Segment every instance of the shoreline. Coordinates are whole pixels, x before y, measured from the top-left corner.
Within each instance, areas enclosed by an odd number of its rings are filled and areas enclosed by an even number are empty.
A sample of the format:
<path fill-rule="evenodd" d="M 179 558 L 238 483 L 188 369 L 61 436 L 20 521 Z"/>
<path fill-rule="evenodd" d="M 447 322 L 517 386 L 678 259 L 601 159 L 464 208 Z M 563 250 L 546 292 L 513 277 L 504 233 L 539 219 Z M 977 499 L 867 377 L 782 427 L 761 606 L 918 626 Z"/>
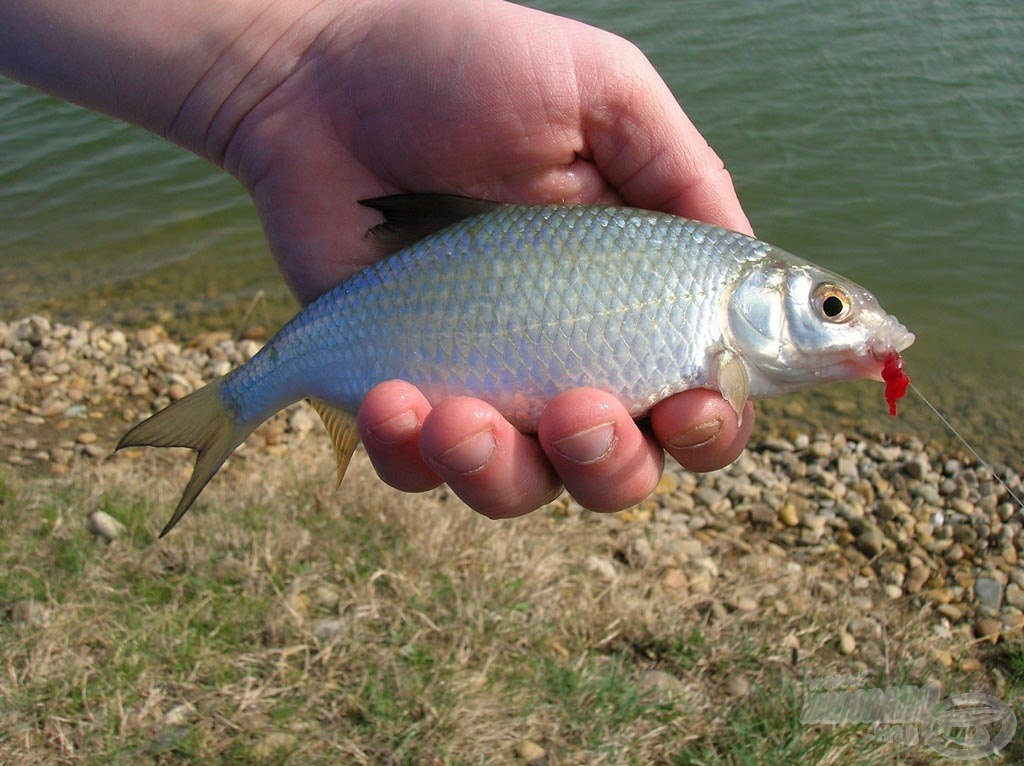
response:
<path fill-rule="evenodd" d="M 655 558 L 661 550 L 689 550 L 702 565 L 680 570 L 690 593 L 712 593 L 717 565 L 709 554 L 720 540 L 757 536 L 785 549 L 811 556 L 840 557 L 893 601 L 909 598 L 925 606 L 948 627 L 970 625 L 974 635 L 995 642 L 1002 635 L 1024 631 L 1024 512 L 984 468 L 957 451 L 944 451 L 915 437 L 882 433 L 870 426 L 860 431 L 801 428 L 789 421 L 803 405 L 784 398 L 759 409 L 760 423 L 744 454 L 729 468 L 702 476 L 669 467 L 655 496 L 612 517 L 631 528 L 646 530 L 629 545 L 636 556 Z M 153 457 L 150 450 L 111 455 L 113 445 L 129 425 L 251 357 L 261 345 L 257 328 L 238 341 L 226 332 L 206 332 L 183 344 L 172 339 L 161 326 L 129 331 L 85 322 L 72 326 L 35 316 L 0 324 L 0 407 L 9 412 L 0 425 L 0 461 L 31 478 L 57 478 L 83 469 L 136 470 L 140 460 L 156 459 L 155 465 L 187 465 L 185 455 Z M 300 402 L 274 416 L 246 441 L 244 461 L 273 472 L 291 446 L 322 444 L 321 458 L 330 454 L 328 440 L 312 432 L 321 427 L 311 409 Z M 1024 492 L 1020 476 L 1004 468 L 1000 475 L 1019 497 Z M 565 495 L 552 505 L 563 511 L 586 513 Z M 230 464 L 220 482 L 237 481 Z"/>

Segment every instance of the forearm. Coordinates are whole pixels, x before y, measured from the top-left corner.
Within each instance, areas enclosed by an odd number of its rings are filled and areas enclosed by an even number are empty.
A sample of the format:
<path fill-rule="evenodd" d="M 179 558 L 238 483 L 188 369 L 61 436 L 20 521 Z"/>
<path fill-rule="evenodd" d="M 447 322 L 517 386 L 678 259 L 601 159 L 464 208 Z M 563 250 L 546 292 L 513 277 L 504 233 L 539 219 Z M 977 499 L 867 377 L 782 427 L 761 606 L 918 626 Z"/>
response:
<path fill-rule="evenodd" d="M 73 0 L 0 0 L 0 73 L 57 96 L 125 120 L 171 140 L 219 164 L 235 128 L 249 110 L 286 78 L 324 26 L 341 18 L 354 18 L 358 0 L 318 3 L 314 0 Z"/>

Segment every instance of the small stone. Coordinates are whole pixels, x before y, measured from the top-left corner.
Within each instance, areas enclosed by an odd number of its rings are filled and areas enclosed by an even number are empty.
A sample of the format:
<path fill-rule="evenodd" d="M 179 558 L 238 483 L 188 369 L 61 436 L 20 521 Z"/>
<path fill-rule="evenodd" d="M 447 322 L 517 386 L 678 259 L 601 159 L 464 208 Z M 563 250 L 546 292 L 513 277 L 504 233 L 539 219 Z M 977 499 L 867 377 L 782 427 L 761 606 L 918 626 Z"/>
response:
<path fill-rule="evenodd" d="M 933 652 L 933 657 L 938 664 L 945 668 L 951 668 L 953 664 L 953 656 L 949 651 L 940 649 Z"/>
<path fill-rule="evenodd" d="M 735 605 L 736 609 L 743 612 L 755 612 L 758 608 L 758 603 L 756 599 L 749 597 L 741 597 L 736 600 Z"/>
<path fill-rule="evenodd" d="M 706 487 L 700 487 L 694 493 L 697 500 L 703 505 L 712 510 L 719 510 L 724 503 L 725 499 L 723 495 L 716 490 Z"/>
<path fill-rule="evenodd" d="M 685 691 L 685 683 L 675 675 L 667 671 L 659 669 L 650 669 L 639 675 L 638 682 L 641 687 L 662 697 L 675 698 L 681 696 Z"/>
<path fill-rule="evenodd" d="M 750 518 L 753 523 L 764 525 L 770 525 L 779 518 L 778 514 L 767 505 L 763 503 L 754 503 L 750 508 Z"/>
<path fill-rule="evenodd" d="M 682 554 L 682 558 L 686 560 L 691 560 L 705 556 L 703 544 L 698 540 L 690 538 L 683 538 L 677 542 L 677 554 Z"/>
<path fill-rule="evenodd" d="M 813 456 L 819 458 L 828 458 L 832 453 L 833 448 L 831 444 L 825 441 L 814 441 L 809 445 L 808 452 Z"/>
<path fill-rule="evenodd" d="M 856 459 L 851 456 L 841 456 L 836 463 L 836 469 L 839 476 L 843 478 L 849 478 L 855 480 L 859 478 L 859 473 Z"/>
<path fill-rule="evenodd" d="M 839 639 L 839 647 L 841 652 L 846 655 L 852 654 L 856 648 L 856 641 L 852 634 L 844 630 L 840 632 Z"/>
<path fill-rule="evenodd" d="M 641 569 L 650 565 L 654 562 L 655 554 L 649 541 L 643 537 L 637 537 L 631 543 L 627 555 L 628 562 L 635 568 Z"/>
<path fill-rule="evenodd" d="M 727 687 L 730 696 L 738 699 L 746 696 L 750 690 L 750 683 L 744 676 L 734 676 L 730 681 Z"/>
<path fill-rule="evenodd" d="M 689 582 L 689 588 L 692 593 L 699 595 L 709 595 L 712 591 L 712 578 L 708 573 L 702 571 L 694 574 Z"/>
<path fill-rule="evenodd" d="M 614 580 L 619 576 L 613 562 L 605 558 L 594 555 L 590 555 L 586 561 L 586 568 L 592 573 L 608 581 Z"/>
<path fill-rule="evenodd" d="M 951 603 L 944 603 L 937 606 L 936 611 L 954 623 L 958 623 L 963 618 L 964 610 L 960 607 Z"/>
<path fill-rule="evenodd" d="M 929 464 L 926 456 L 919 456 L 906 461 L 903 465 L 903 469 L 906 474 L 912 478 L 920 480 L 925 478 L 929 469 Z"/>
<path fill-rule="evenodd" d="M 81 432 L 76 437 L 76 443 L 84 445 L 92 444 L 97 441 L 98 437 L 94 432 Z"/>
<path fill-rule="evenodd" d="M 974 628 L 975 636 L 979 639 L 987 641 L 993 644 L 997 643 L 1002 630 L 1002 624 L 1000 620 L 989 618 L 981 618 L 976 621 Z"/>
<path fill-rule="evenodd" d="M 114 540 L 126 530 L 125 526 L 115 518 L 103 511 L 95 511 L 88 516 L 87 523 L 87 528 L 89 532 L 109 542 Z"/>
<path fill-rule="evenodd" d="M 769 437 L 763 440 L 762 445 L 765 449 L 776 452 L 794 452 L 795 448 L 792 442 L 778 437 Z"/>
<path fill-rule="evenodd" d="M 828 519 L 826 516 L 819 514 L 808 514 L 801 520 L 801 524 L 808 529 L 817 532 L 823 532 L 828 523 Z"/>
<path fill-rule="evenodd" d="M 881 554 L 884 549 L 884 536 L 880 529 L 876 526 L 868 524 L 864 529 L 856 538 L 855 545 L 859 551 L 869 558 L 873 558 Z"/>
<path fill-rule="evenodd" d="M 967 673 L 977 672 L 983 669 L 982 663 L 974 657 L 968 657 L 960 661 L 959 668 L 962 672 Z"/>
<path fill-rule="evenodd" d="M 1005 587 L 1004 597 L 1006 604 L 1020 609 L 1024 609 L 1024 589 L 1014 581 Z"/>
<path fill-rule="evenodd" d="M 265 736 L 252 747 L 252 754 L 256 759 L 261 761 L 269 759 L 282 751 L 291 750 L 297 745 L 298 739 L 295 735 L 288 732 L 271 732 Z"/>
<path fill-rule="evenodd" d="M 169 727 L 177 727 L 186 725 L 191 717 L 196 713 L 196 709 L 191 703 L 183 703 L 172 708 L 163 716 L 163 725 Z"/>
<path fill-rule="evenodd" d="M 931 575 L 930 569 L 922 564 L 912 567 L 906 578 L 904 586 L 908 594 L 916 594 L 920 592 Z"/>
<path fill-rule="evenodd" d="M 974 588 L 979 604 L 996 609 L 1000 607 L 1003 597 L 1003 585 L 999 582 L 989 577 L 979 576 L 975 582 Z"/>
<path fill-rule="evenodd" d="M 894 601 L 900 599 L 903 595 L 902 588 L 898 585 L 890 583 L 885 586 L 884 589 L 887 598 Z"/>
<path fill-rule="evenodd" d="M 665 471 L 661 477 L 655 490 L 655 494 L 664 495 L 671 494 L 679 489 L 680 484 L 678 476 L 674 471 Z"/>
<path fill-rule="evenodd" d="M 517 757 L 531 766 L 542 766 L 547 763 L 548 759 L 546 751 L 538 744 L 530 740 L 522 740 L 517 745 L 515 749 Z"/>
<path fill-rule="evenodd" d="M 322 643 L 327 643 L 341 634 L 343 626 L 341 620 L 335 619 L 320 619 L 312 627 L 312 636 Z"/>
<path fill-rule="evenodd" d="M 1004 627 L 1004 633 L 1012 633 L 1019 638 L 1021 631 L 1024 630 L 1024 614 L 1009 614 L 1005 613 L 1000 617 Z"/>
<path fill-rule="evenodd" d="M 167 391 L 167 396 L 173 401 L 179 400 L 185 397 L 189 392 L 186 386 L 180 383 L 176 382 L 168 386 Z"/>
<path fill-rule="evenodd" d="M 317 419 L 316 415 L 304 407 L 295 410 L 290 416 L 288 420 L 288 424 L 292 431 L 301 434 L 308 433 L 316 427 Z"/>
<path fill-rule="evenodd" d="M 933 588 L 925 591 L 924 595 L 926 599 L 936 604 L 948 604 L 952 602 L 953 598 L 953 593 L 951 589 L 946 587 L 941 587 L 937 588 Z"/>
<path fill-rule="evenodd" d="M 665 588 L 672 590 L 679 590 L 687 587 L 688 582 L 688 578 L 681 570 L 674 568 L 670 568 L 665 574 L 662 579 L 662 583 Z"/>
<path fill-rule="evenodd" d="M 798 512 L 794 504 L 786 502 L 778 512 L 778 518 L 785 526 L 794 527 L 800 524 L 800 520 Z"/>

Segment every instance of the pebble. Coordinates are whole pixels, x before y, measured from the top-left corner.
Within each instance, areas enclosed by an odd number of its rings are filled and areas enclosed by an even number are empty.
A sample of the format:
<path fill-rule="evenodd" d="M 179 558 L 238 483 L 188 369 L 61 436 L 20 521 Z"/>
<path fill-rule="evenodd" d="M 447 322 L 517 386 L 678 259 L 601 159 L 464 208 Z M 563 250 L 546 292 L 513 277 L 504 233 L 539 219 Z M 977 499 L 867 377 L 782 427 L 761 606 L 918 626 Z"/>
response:
<path fill-rule="evenodd" d="M 163 725 L 169 727 L 185 726 L 196 713 L 196 708 L 190 703 L 182 703 L 171 708 L 163 717 Z"/>
<path fill-rule="evenodd" d="M 252 754 L 258 761 L 265 761 L 278 756 L 284 751 L 293 750 L 299 742 L 297 736 L 288 732 L 270 732 L 252 746 Z"/>
<path fill-rule="evenodd" d="M 689 582 L 685 573 L 675 568 L 671 568 L 667 570 L 662 579 L 662 583 L 665 588 L 672 590 L 680 590 L 686 588 Z"/>
<path fill-rule="evenodd" d="M 1003 627 L 1000 620 L 989 618 L 979 618 L 975 624 L 974 631 L 976 637 L 994 644 L 998 641 Z"/>
<path fill-rule="evenodd" d="M 618 573 L 613 562 L 606 558 L 595 555 L 592 555 L 587 558 L 585 563 L 587 570 L 607 581 L 613 581 L 618 578 Z"/>
<path fill-rule="evenodd" d="M 648 540 L 644 537 L 637 537 L 631 543 L 629 549 L 626 554 L 627 559 L 634 568 L 641 569 L 651 565 L 655 560 L 655 554 L 653 548 Z"/>
<path fill-rule="evenodd" d="M 998 609 L 1002 603 L 1003 595 L 1003 584 L 989 577 L 978 577 L 975 581 L 974 588 L 976 597 L 981 605 L 990 607 L 994 609 Z"/>
<path fill-rule="evenodd" d="M 753 612 L 758 610 L 759 606 L 756 599 L 749 597 L 741 597 L 736 600 L 735 605 L 736 609 L 743 612 Z"/>
<path fill-rule="evenodd" d="M 778 520 L 788 527 L 794 527 L 800 524 L 800 520 L 798 512 L 794 504 L 790 503 L 786 503 L 778 510 Z"/>
<path fill-rule="evenodd" d="M 965 673 L 971 673 L 980 671 L 983 667 L 982 663 L 977 658 L 971 657 L 966 657 L 960 662 L 959 667 L 960 670 Z"/>
<path fill-rule="evenodd" d="M 911 568 L 903 585 L 907 593 L 912 594 L 919 594 L 931 575 L 931 570 L 926 566 L 921 563 Z"/>
<path fill-rule="evenodd" d="M 751 686 L 750 682 L 743 676 L 734 676 L 729 682 L 727 686 L 727 690 L 730 696 L 736 699 L 744 697 L 749 693 Z"/>
<path fill-rule="evenodd" d="M 518 758 L 526 763 L 530 766 L 546 766 L 548 759 L 545 749 L 538 744 L 529 739 L 520 741 L 516 746 L 515 751 Z"/>
<path fill-rule="evenodd" d="M 846 655 L 851 655 L 856 649 L 856 640 L 852 634 L 844 630 L 839 633 L 839 648 L 842 653 Z"/>
<path fill-rule="evenodd" d="M 1005 602 L 1009 605 L 1024 610 L 1024 589 L 1016 582 L 1012 582 L 1005 587 L 1004 596 Z"/>
<path fill-rule="evenodd" d="M 126 528 L 122 523 L 110 515 L 103 511 L 95 511 L 89 514 L 87 521 L 87 528 L 90 533 L 109 542 L 114 540 L 124 532 Z"/>
<path fill-rule="evenodd" d="M 328 643 L 342 633 L 343 625 L 342 621 L 337 619 L 321 619 L 314 623 L 311 632 L 314 637 L 321 643 Z"/>
<path fill-rule="evenodd" d="M 949 603 L 944 603 L 937 606 L 936 611 L 948 619 L 952 622 L 957 623 L 963 618 L 963 609 L 955 604 Z"/>
<path fill-rule="evenodd" d="M 864 529 L 856 538 L 855 544 L 858 550 L 869 558 L 873 558 L 881 554 L 884 549 L 884 545 L 885 539 L 883 534 L 877 526 L 869 524 Z"/>

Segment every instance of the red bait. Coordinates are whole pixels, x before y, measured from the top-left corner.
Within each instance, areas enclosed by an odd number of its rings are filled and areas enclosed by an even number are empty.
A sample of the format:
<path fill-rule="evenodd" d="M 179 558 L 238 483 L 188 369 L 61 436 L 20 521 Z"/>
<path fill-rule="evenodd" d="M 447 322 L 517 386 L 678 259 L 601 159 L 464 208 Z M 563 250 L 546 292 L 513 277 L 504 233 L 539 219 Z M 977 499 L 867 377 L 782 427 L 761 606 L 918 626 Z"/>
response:
<path fill-rule="evenodd" d="M 884 364 L 881 374 L 885 384 L 885 397 L 889 407 L 889 413 L 893 416 L 897 415 L 896 401 L 905 396 L 907 390 L 910 383 L 910 378 L 904 371 L 904 362 L 899 352 L 893 351 L 885 357 Z"/>

